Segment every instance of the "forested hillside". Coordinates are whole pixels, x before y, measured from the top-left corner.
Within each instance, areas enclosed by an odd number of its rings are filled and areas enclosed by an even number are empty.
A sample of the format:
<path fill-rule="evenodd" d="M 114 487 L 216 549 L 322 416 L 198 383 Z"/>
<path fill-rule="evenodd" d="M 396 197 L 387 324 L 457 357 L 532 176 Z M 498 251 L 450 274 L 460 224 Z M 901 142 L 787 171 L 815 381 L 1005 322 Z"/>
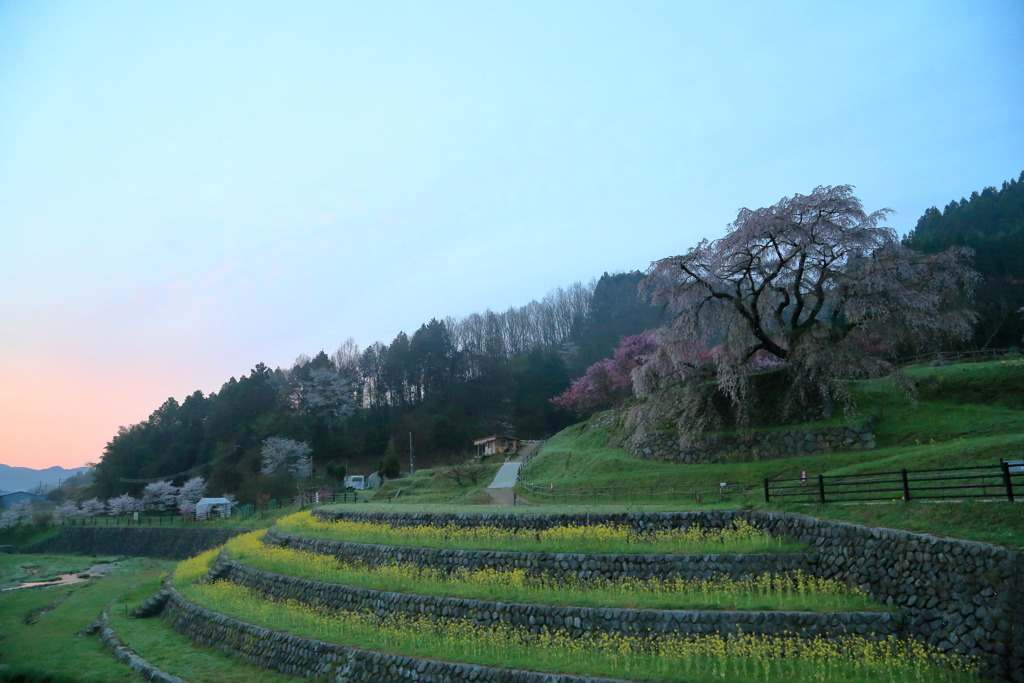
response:
<path fill-rule="evenodd" d="M 867 332 L 897 300 L 867 305 L 856 297 L 875 296 L 882 281 L 901 297 L 927 290 L 937 295 L 940 279 L 955 276 L 962 251 L 948 247 L 970 247 L 983 281 L 976 288 L 977 321 L 972 342 L 977 347 L 1018 345 L 1024 328 L 1024 172 L 1020 178 L 925 213 L 900 247 L 890 229 L 873 227 L 886 213 L 865 214 L 847 186 L 819 189 L 811 197 L 796 196 L 768 209 L 742 212 L 728 237 L 655 264 L 648 273 L 605 274 L 591 285 L 575 284 L 517 309 L 426 321 L 411 335 L 400 331 L 390 343 L 377 342 L 362 350 L 351 339 L 329 354 L 303 355 L 287 370 L 257 364 L 248 375 L 228 380 L 217 393 L 168 400 L 144 422 L 120 429 L 109 443 L 95 472 L 94 494 L 104 499 L 122 493 L 138 493 L 149 481 L 204 476 L 211 491 L 235 491 L 243 502 L 294 486 L 289 474 L 261 474 L 262 447 L 268 437 L 282 437 L 310 446 L 314 471 L 337 481 L 344 472 L 366 474 L 377 469 L 386 451 L 406 453 L 411 432 L 418 466 L 428 466 L 467 454 L 474 439 L 499 433 L 525 438 L 546 437 L 613 399 L 578 394 L 608 388 L 609 378 L 588 368 L 621 370 L 613 398 L 619 402 L 630 391 L 628 374 L 641 363 L 640 382 L 678 386 L 682 377 L 696 377 L 699 388 L 723 370 L 728 349 L 738 353 L 731 386 L 741 414 L 749 408 L 748 384 L 734 380 L 779 365 L 789 388 L 816 381 L 818 390 L 801 392 L 801 405 L 832 406 L 843 401 L 832 393 L 832 378 L 867 372 L 864 361 L 873 355 L 887 364 L 918 348 L 899 324 L 907 324 L 906 305 L 887 318 L 889 327 Z M 768 213 L 790 211 L 789 202 L 815 201 L 828 192 L 849 204 L 849 219 L 879 244 L 848 244 L 850 264 L 839 288 L 822 285 L 817 306 L 804 306 L 807 295 L 796 291 L 789 300 L 781 283 L 770 291 L 784 295 L 775 309 L 778 327 L 758 327 L 771 316 L 747 315 L 754 322 L 752 346 L 731 338 L 743 327 L 728 326 L 728 314 L 747 310 L 738 285 L 718 293 L 708 279 L 718 250 L 734 254 L 735 240 L 763 240 L 757 226 Z M 902 285 L 873 271 L 900 262 L 923 278 L 916 291 L 903 273 Z M 832 351 L 803 358 L 805 332 L 824 329 Z M 616 351 L 622 339 L 670 322 L 637 291 L 643 280 L 646 295 L 672 312 L 673 320 L 655 336 L 638 336 Z M 927 316 L 912 329 L 952 331 L 954 318 Z M 825 240 L 822 278 L 839 276 L 834 267 L 836 242 Z M 958 315 L 966 300 L 959 294 L 942 304 Z M 929 334 L 929 345 L 955 343 L 937 332 Z M 697 412 L 714 403 L 694 393 Z M 683 422 L 694 430 L 704 423 L 693 414 Z M 946 289 L 959 293 L 960 280 L 954 277 Z M 691 281 L 694 301 L 687 300 L 685 283 Z M 857 282 L 874 283 L 858 295 Z M 628 350 L 645 349 L 646 361 Z M 885 258 L 860 259 L 861 252 Z M 577 379 L 573 389 L 551 403 Z M 857 322 L 868 309 L 876 314 Z M 692 369 L 714 367 L 703 375 Z M 818 311 L 833 311 L 828 321 Z"/>
<path fill-rule="evenodd" d="M 975 252 L 974 266 L 984 279 L 976 291 L 976 306 L 979 318 L 972 343 L 978 348 L 1018 346 L 1024 336 L 1024 316 L 1020 313 L 1024 305 L 1024 171 L 1018 179 L 1004 182 L 999 190 L 993 187 L 973 192 L 969 198 L 950 202 L 941 212 L 935 207 L 928 209 L 904 240 L 905 244 L 913 249 L 927 253 L 935 253 L 955 245 L 971 247 Z"/>
<path fill-rule="evenodd" d="M 637 300 L 637 286 L 642 273 L 604 274 L 596 283 L 555 290 L 543 299 L 500 313 L 488 311 L 461 319 L 431 319 L 410 335 L 400 331 L 388 345 L 379 341 L 362 350 L 350 340 L 333 352 L 300 357 L 291 369 L 271 369 L 261 363 L 241 378 L 230 378 L 217 393 L 206 395 L 198 391 L 179 402 L 170 398 L 145 421 L 119 430 L 107 446 L 95 473 L 95 494 L 103 499 L 125 492 L 138 493 L 149 480 L 203 475 L 212 491 L 236 491 L 242 500 L 255 500 L 257 493 L 285 489 L 287 475 L 260 475 L 262 443 L 273 435 L 310 443 L 315 471 L 337 477 L 346 465 L 351 473 L 366 474 L 376 469 L 391 439 L 404 454 L 411 431 L 418 466 L 425 466 L 471 451 L 473 440 L 499 432 L 525 438 L 548 436 L 577 418 L 550 402 L 592 363 L 611 354 L 621 338 L 658 325 L 658 310 Z"/>

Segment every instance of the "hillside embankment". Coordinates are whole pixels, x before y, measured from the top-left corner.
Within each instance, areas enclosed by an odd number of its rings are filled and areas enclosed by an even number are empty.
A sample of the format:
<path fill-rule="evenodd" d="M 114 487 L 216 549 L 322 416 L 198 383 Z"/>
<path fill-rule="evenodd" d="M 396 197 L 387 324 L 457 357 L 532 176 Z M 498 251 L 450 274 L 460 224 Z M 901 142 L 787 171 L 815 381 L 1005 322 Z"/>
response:
<path fill-rule="evenodd" d="M 57 536 L 29 545 L 21 550 L 25 553 L 44 553 L 139 556 L 177 560 L 186 559 L 208 549 L 221 545 L 234 536 L 246 530 L 239 529 L 219 529 L 186 527 L 168 528 L 64 527 Z"/>

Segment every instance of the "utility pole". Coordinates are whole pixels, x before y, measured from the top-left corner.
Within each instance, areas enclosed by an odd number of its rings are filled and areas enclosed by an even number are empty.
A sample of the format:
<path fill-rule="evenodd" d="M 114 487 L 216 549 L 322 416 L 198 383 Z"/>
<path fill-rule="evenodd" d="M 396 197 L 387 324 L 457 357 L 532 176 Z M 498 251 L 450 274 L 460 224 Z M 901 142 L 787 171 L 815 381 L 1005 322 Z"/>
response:
<path fill-rule="evenodd" d="M 412 433 L 410 430 L 409 435 L 409 449 L 410 471 L 411 476 L 415 470 L 414 459 L 413 443 L 412 438 Z"/>

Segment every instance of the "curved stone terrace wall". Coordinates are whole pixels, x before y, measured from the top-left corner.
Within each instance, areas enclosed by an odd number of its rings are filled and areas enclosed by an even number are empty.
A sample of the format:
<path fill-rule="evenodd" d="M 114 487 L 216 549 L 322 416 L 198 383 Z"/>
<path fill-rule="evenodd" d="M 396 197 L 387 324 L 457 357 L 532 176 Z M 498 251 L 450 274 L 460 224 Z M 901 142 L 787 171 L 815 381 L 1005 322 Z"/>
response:
<path fill-rule="evenodd" d="M 706 579 L 723 574 L 739 579 L 771 572 L 801 571 L 814 574 L 817 557 L 811 553 L 706 554 L 700 555 L 646 554 L 595 554 L 462 550 L 380 545 L 313 539 L 271 529 L 264 537 L 264 543 L 331 556 L 343 561 L 364 563 L 370 567 L 401 562 L 423 567 L 433 567 L 444 571 L 492 569 L 521 569 L 531 574 L 570 574 L 582 579 L 595 578 L 665 578 Z"/>
<path fill-rule="evenodd" d="M 624 448 L 633 455 L 645 459 L 685 463 L 747 462 L 846 451 L 870 450 L 875 448 L 874 423 L 868 422 L 863 424 L 744 433 L 703 438 L 684 448 L 680 446 L 677 434 L 670 432 L 657 432 L 635 433 L 624 440 Z"/>
<path fill-rule="evenodd" d="M 313 508 L 312 515 L 324 521 L 349 521 L 388 524 L 398 527 L 409 526 L 428 526 L 467 528 L 475 528 L 484 526 L 515 530 L 542 531 L 563 526 L 588 526 L 605 524 L 631 527 L 639 532 L 684 529 L 694 526 L 717 529 L 731 526 L 734 518 L 730 516 L 712 516 L 700 511 L 656 513 L 633 512 L 613 513 L 588 513 L 534 514 L 527 511 L 515 513 L 453 513 L 431 512 L 401 512 L 366 510 Z"/>
<path fill-rule="evenodd" d="M 130 648 L 122 643 L 118 637 L 116 632 L 109 624 L 109 618 L 107 612 L 103 611 L 97 624 L 100 640 L 117 660 L 122 662 L 130 669 L 140 675 L 144 680 L 159 683 L 188 683 L 183 679 L 166 673 L 151 664 Z"/>
<path fill-rule="evenodd" d="M 817 552 L 813 572 L 824 578 L 837 578 L 867 590 L 878 601 L 900 607 L 906 617 L 905 631 L 952 654 L 980 656 L 988 673 L 1011 681 L 1024 681 L 1024 554 L 987 544 L 819 519 L 790 513 L 754 510 L 647 513 L 536 515 L 505 515 L 407 514 L 405 524 L 493 525 L 537 530 L 559 524 L 625 523 L 640 529 L 682 528 L 694 523 L 709 527 L 724 527 L 741 518 L 773 535 L 809 544 Z M 401 523 L 397 513 L 318 511 L 320 517 Z"/>
<path fill-rule="evenodd" d="M 239 621 L 186 600 L 176 591 L 172 590 L 162 615 L 173 628 L 199 644 L 241 657 L 254 665 L 292 675 L 341 682 L 372 681 L 419 681 L 423 683 L 449 683 L 453 681 L 476 681 L 483 683 L 583 683 L 589 681 L 612 683 L 626 683 L 615 679 L 570 676 L 562 674 L 549 674 L 408 657 L 356 648 L 300 637 Z"/>
<path fill-rule="evenodd" d="M 719 634 L 727 635 L 746 634 L 780 635 L 787 633 L 809 637 L 818 635 L 833 636 L 848 634 L 879 638 L 901 634 L 902 615 L 886 612 L 810 612 L 634 609 L 543 605 L 478 600 L 384 591 L 297 578 L 260 570 L 223 557 L 215 571 L 218 577 L 260 592 L 275 600 L 290 598 L 331 609 L 372 612 L 382 618 L 396 612 L 433 617 L 471 620 L 483 627 L 499 624 L 509 625 L 535 633 L 563 629 L 575 638 L 595 633 L 615 633 L 635 636 L 675 632 L 682 635 Z"/>

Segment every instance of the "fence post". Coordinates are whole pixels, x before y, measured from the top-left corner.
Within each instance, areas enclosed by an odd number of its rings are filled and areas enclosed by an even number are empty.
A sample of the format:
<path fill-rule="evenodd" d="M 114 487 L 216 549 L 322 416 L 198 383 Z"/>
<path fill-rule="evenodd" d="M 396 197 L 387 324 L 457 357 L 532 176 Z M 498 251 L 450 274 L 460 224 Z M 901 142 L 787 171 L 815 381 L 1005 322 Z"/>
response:
<path fill-rule="evenodd" d="M 819 499 L 819 503 L 825 504 L 826 500 L 824 482 L 824 475 L 819 473 L 818 477 Z"/>
<path fill-rule="evenodd" d="M 1008 501 L 1013 503 L 1015 499 L 1013 491 L 1012 478 L 1010 472 L 1010 466 L 1008 462 L 1004 460 L 1001 460 L 1002 475 Z"/>
<path fill-rule="evenodd" d="M 910 491 L 908 479 L 908 473 L 906 469 L 901 470 L 903 489 L 903 496 L 905 501 L 910 501 Z"/>
<path fill-rule="evenodd" d="M 764 495 L 766 503 L 770 502 L 770 494 L 769 479 L 765 477 L 764 482 Z"/>

